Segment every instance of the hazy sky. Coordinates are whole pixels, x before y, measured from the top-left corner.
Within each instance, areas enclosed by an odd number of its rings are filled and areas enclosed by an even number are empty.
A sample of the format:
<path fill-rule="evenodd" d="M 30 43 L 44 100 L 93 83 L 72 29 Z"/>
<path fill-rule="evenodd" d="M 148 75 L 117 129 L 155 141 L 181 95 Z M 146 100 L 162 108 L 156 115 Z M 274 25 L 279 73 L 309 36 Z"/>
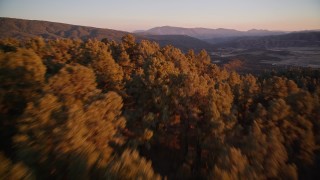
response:
<path fill-rule="evenodd" d="M 169 26 L 193 27 L 224 28 L 232 28 L 240 30 L 246 30 L 254 28 L 259 29 L 282 30 L 295 30 L 320 29 L 320 0 L 112 0 L 13 0 L 0 0 L 0 16 L 28 19 L 43 20 L 98 27 L 130 31 L 134 30 L 147 29 L 157 26 L 171 25 Z"/>

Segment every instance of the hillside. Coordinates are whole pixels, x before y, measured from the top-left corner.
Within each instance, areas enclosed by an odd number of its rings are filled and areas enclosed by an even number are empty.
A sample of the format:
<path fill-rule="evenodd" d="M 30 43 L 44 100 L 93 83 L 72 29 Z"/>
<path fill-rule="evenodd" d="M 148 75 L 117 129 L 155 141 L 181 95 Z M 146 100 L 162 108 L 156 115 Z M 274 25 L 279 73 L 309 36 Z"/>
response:
<path fill-rule="evenodd" d="M 129 32 L 115 30 L 90 27 L 74 25 L 53 22 L 33 20 L 28 20 L 9 18 L 5 18 L 1 17 L 0 20 L 0 39 L 10 37 L 19 39 L 23 39 L 33 37 L 40 36 L 46 39 L 68 38 L 85 40 L 88 39 L 96 39 L 100 40 L 106 38 L 119 42 L 124 35 L 129 34 Z M 145 35 L 147 36 L 140 35 L 136 35 L 137 41 L 141 41 L 143 39 L 147 39 L 152 40 L 158 42 L 162 46 L 171 44 L 185 51 L 191 49 L 195 49 L 195 51 L 200 51 L 201 49 L 212 50 L 212 45 L 206 42 L 191 37 L 185 36 L 160 36 Z"/>
<path fill-rule="evenodd" d="M 128 34 L 128 32 L 120 31 L 109 29 L 103 29 L 99 28 L 89 27 L 60 23 L 44 21 L 32 20 L 27 20 L 11 18 L 6 18 L 0 17 L 0 38 L 12 37 L 20 39 L 31 37 L 40 36 L 46 39 L 67 38 L 78 38 L 83 40 L 87 39 L 92 38 L 100 39 L 105 38 L 116 40 L 120 40 L 122 36 Z"/>
<path fill-rule="evenodd" d="M 189 28 L 177 27 L 167 26 L 163 26 L 161 27 L 157 27 L 144 31 L 139 31 L 135 32 L 144 35 L 148 34 L 149 35 L 187 35 L 196 38 L 201 39 L 222 38 L 229 37 L 250 36 L 257 36 L 276 35 L 283 34 L 286 32 L 276 31 L 260 30 L 254 29 L 246 31 L 240 31 L 232 29 L 228 29 L 220 28 L 216 29 L 202 28 Z"/>

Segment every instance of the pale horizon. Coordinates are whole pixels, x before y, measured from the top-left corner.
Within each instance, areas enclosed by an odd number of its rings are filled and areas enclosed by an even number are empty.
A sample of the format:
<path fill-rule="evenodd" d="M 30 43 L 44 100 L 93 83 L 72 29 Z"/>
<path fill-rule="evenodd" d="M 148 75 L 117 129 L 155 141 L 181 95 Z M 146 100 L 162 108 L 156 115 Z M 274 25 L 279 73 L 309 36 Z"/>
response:
<path fill-rule="evenodd" d="M 320 2 L 316 0 L 284 0 L 280 1 L 274 0 L 265 1 L 245 0 L 240 2 L 236 0 L 230 0 L 227 2 L 204 0 L 189 0 L 181 1 L 177 0 L 173 1 L 165 0 L 159 2 L 144 0 L 131 1 L 127 0 L 109 1 L 96 0 L 88 1 L 83 0 L 75 1 L 74 0 L 68 1 L 56 0 L 58 1 L 31 0 L 26 3 L 16 0 L 2 0 L 0 3 L 0 16 L 5 17 L 56 22 L 77 25 L 112 29 L 131 32 L 138 30 L 147 30 L 156 27 L 168 26 L 190 28 L 204 28 L 215 29 L 222 28 L 243 31 L 254 29 L 259 29 L 275 31 L 289 31 L 320 30 Z"/>

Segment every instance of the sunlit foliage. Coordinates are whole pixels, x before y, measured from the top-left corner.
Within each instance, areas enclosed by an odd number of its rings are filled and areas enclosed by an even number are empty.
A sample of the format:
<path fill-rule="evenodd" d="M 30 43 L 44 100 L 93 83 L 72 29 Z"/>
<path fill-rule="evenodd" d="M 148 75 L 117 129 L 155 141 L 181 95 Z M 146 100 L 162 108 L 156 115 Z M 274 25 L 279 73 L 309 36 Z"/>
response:
<path fill-rule="evenodd" d="M 0 133 L 2 141 L 0 159 L 0 179 L 159 179 L 163 178 L 178 179 L 319 179 L 320 110 L 320 73 L 318 69 L 292 69 L 282 72 L 274 72 L 257 76 L 249 74 L 239 74 L 211 63 L 209 54 L 205 50 L 195 53 L 192 49 L 185 53 L 172 46 L 160 47 L 157 43 L 144 40 L 137 42 L 133 35 L 126 35 L 118 42 L 105 39 L 101 41 L 91 39 L 86 41 L 66 39 L 48 40 L 37 38 L 25 40 L 6 39 L 0 41 Z"/>

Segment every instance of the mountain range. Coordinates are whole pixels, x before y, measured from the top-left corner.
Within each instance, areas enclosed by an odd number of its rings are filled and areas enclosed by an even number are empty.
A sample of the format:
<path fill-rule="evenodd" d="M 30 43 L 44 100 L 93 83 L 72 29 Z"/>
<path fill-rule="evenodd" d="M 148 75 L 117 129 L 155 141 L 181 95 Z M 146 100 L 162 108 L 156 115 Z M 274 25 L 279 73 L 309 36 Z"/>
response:
<path fill-rule="evenodd" d="M 288 33 L 289 32 L 281 31 L 276 31 L 262 30 L 254 29 L 246 31 L 240 31 L 232 29 L 228 29 L 220 28 L 216 29 L 202 28 L 189 28 L 177 27 L 167 26 L 163 26 L 161 27 L 157 27 L 144 31 L 138 30 L 140 31 L 135 31 L 133 32 L 138 34 L 145 35 L 185 35 L 200 39 L 224 38 L 229 37 L 253 36 L 259 36 L 276 35 L 280 35 Z"/>
<path fill-rule="evenodd" d="M 138 31 L 131 33 L 135 35 L 138 42 L 144 39 L 150 40 L 158 42 L 161 46 L 170 45 L 176 46 L 184 51 L 191 49 L 198 51 L 205 49 L 208 51 L 212 51 L 217 48 L 225 47 L 238 48 L 256 48 L 289 47 L 320 46 L 320 31 L 287 32 L 281 31 L 258 30 L 254 29 L 247 31 L 240 31 L 232 29 L 225 29 L 221 28 L 217 29 L 199 28 L 186 28 L 178 27 L 164 26 L 162 27 L 158 27 L 145 31 Z M 111 40 L 120 41 L 122 37 L 130 32 L 116 30 L 83 26 L 52 22 L 44 21 L 19 19 L 0 17 L 0 39 L 11 37 L 21 39 L 39 36 L 46 39 L 69 38 L 86 40 L 87 39 L 94 38 L 100 40 L 104 38 Z"/>
<path fill-rule="evenodd" d="M 68 38 L 85 40 L 90 39 L 96 39 L 100 40 L 104 38 L 111 40 L 120 41 L 123 36 L 131 32 L 120 31 L 111 29 L 107 29 L 91 27 L 52 22 L 35 20 L 29 20 L 10 18 L 0 17 L 0 39 L 7 38 L 11 37 L 12 38 L 24 39 L 39 36 L 46 39 Z M 146 35 L 134 34 L 138 42 L 144 39 L 155 41 L 157 42 L 162 46 L 169 45 L 173 45 L 185 51 L 192 49 L 199 51 L 202 49 L 207 49 L 205 50 L 211 51 L 214 47 L 209 43 L 189 36 L 183 35 L 170 35 L 166 36 L 150 35 Z"/>

